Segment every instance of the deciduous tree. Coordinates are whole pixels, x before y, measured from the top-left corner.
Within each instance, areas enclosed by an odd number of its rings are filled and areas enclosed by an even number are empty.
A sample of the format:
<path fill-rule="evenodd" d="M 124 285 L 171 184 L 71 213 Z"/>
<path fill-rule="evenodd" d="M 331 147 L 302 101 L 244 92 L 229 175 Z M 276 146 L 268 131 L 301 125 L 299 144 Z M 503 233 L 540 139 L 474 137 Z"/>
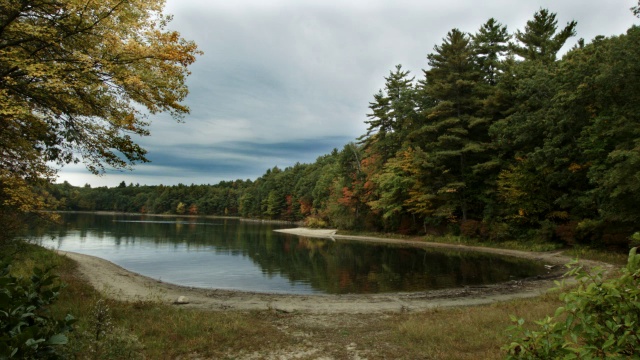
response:
<path fill-rule="evenodd" d="M 50 164 L 61 165 L 83 161 L 91 172 L 100 173 L 106 166 L 122 169 L 146 160 L 145 151 L 132 137 L 148 135 L 147 116 L 166 111 L 178 120 L 190 110 L 182 103 L 188 92 L 185 82 L 189 67 L 199 53 L 194 42 L 183 40 L 178 33 L 167 28 L 171 17 L 162 14 L 164 1 L 130 0 L 49 0 L 0 0 L 0 190 L 3 210 L 31 211 L 43 205 L 28 187 L 39 179 L 50 179 L 56 175 Z"/>

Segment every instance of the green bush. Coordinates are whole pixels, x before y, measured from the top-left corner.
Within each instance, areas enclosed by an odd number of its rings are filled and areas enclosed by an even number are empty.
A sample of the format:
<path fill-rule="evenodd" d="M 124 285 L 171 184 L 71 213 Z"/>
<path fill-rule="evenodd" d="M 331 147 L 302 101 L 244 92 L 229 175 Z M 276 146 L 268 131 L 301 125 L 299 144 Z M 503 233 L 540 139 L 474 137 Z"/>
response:
<path fill-rule="evenodd" d="M 317 216 L 310 216 L 305 219 L 304 224 L 306 227 L 313 228 L 326 228 L 328 227 L 328 223 L 323 219 Z"/>
<path fill-rule="evenodd" d="M 71 326 L 75 320 L 69 314 L 62 322 L 51 318 L 48 311 L 48 306 L 54 302 L 58 296 L 61 286 L 56 284 L 56 276 L 51 274 L 50 268 L 45 270 L 34 268 L 32 275 L 28 280 L 11 275 L 9 266 L 3 266 L 0 272 L 0 359 L 29 359 L 33 358 L 44 359 L 56 359 L 61 357 L 57 351 L 59 346 L 68 343 L 65 333 L 71 330 Z"/>
<path fill-rule="evenodd" d="M 640 247 L 640 232 L 636 232 L 630 237 L 629 242 L 631 247 Z"/>
<path fill-rule="evenodd" d="M 536 322 L 538 330 L 525 329 L 523 320 L 511 317 L 516 324 L 509 329 L 515 334 L 513 342 L 503 348 L 508 352 L 507 359 L 565 359 L 636 358 L 640 357 L 640 254 L 636 254 L 638 248 L 633 248 L 629 254 L 627 266 L 623 268 L 619 277 L 605 280 L 603 269 L 596 269 L 592 275 L 576 265 L 575 261 L 570 264 L 571 269 L 566 275 L 576 277 L 578 284 L 574 290 L 561 294 L 560 299 L 566 304 L 557 309 L 555 315 Z"/>

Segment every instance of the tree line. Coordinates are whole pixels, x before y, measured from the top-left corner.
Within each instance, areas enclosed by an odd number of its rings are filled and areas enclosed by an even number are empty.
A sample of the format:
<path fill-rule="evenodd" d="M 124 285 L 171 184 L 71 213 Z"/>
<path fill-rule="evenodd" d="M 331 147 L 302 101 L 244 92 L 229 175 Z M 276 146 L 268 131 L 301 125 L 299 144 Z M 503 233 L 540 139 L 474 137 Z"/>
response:
<path fill-rule="evenodd" d="M 483 239 L 498 240 L 520 238 L 578 242 L 596 245 L 627 245 L 631 234 L 639 230 L 640 210 L 640 68 L 640 29 L 634 25 L 624 34 L 608 37 L 599 36 L 588 43 L 581 39 L 558 60 L 558 53 L 575 34 L 576 21 L 559 27 L 555 13 L 540 8 L 522 30 L 512 32 L 492 17 L 472 35 L 453 28 L 427 57 L 427 69 L 417 78 L 399 64 L 389 72 L 383 87 L 370 102 L 366 133 L 351 143 L 318 158 L 314 163 L 271 169 L 255 180 L 224 181 L 216 185 L 143 186 L 123 183 L 114 188 L 73 187 L 68 184 L 51 185 L 50 193 L 59 200 L 61 209 L 204 215 L 228 215 L 287 221 L 306 221 L 308 225 L 371 231 L 397 232 L 406 234 L 455 232 Z"/>

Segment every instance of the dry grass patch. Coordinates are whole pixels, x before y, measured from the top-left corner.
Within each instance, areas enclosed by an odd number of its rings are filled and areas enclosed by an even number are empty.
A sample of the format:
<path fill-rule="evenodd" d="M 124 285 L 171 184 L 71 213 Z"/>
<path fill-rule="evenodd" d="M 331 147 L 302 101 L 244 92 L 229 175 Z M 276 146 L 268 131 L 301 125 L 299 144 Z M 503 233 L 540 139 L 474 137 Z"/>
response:
<path fill-rule="evenodd" d="M 397 340 L 426 359 L 499 359 L 504 358 L 505 354 L 500 348 L 510 340 L 504 330 L 511 325 L 509 315 L 515 315 L 529 321 L 536 320 L 553 313 L 560 304 L 557 294 L 549 294 L 538 298 L 518 300 L 484 306 L 459 308 L 437 309 L 413 315 L 406 319 L 399 319 L 396 332 Z"/>
<path fill-rule="evenodd" d="M 69 350 L 72 356 L 80 359 L 91 358 L 127 358 L 119 355 L 112 357 L 108 355 L 109 348 L 102 349 L 103 353 L 97 355 L 95 349 L 100 347 L 95 340 L 95 305 L 101 300 L 108 309 L 111 323 L 111 331 L 119 336 L 128 338 L 128 346 L 132 346 L 139 357 L 150 359 L 207 358 L 224 359 L 229 352 L 244 350 L 250 351 L 275 347 L 286 341 L 281 333 L 272 325 L 271 315 L 267 312 L 220 312 L 192 310 L 152 301 L 122 302 L 106 298 L 82 279 L 76 271 L 76 264 L 68 258 L 60 258 L 59 272 L 63 281 L 67 284 L 52 312 L 61 314 L 72 313 L 78 320 L 75 331 L 71 334 Z"/>

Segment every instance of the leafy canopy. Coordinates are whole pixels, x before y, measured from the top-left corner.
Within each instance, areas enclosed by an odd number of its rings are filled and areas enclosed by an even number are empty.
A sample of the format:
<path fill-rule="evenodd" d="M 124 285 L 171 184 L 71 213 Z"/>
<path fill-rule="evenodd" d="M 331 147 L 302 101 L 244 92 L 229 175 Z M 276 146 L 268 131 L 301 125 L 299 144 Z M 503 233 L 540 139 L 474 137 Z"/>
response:
<path fill-rule="evenodd" d="M 199 53 L 195 43 L 182 39 L 178 33 L 167 28 L 171 17 L 162 14 L 164 0 L 0 0 L 0 199 L 3 206 L 10 206 L 21 211 L 30 211 L 43 205 L 43 201 L 33 201 L 37 196 L 26 188 L 37 179 L 51 179 L 55 174 L 51 164 L 61 165 L 83 161 L 91 172 L 99 174 L 107 167 L 125 169 L 138 162 L 146 162 L 145 150 L 135 143 L 132 136 L 148 136 L 146 115 L 167 112 L 179 121 L 190 110 L 181 103 L 188 93 L 185 80 L 189 72 L 187 68 Z"/>

